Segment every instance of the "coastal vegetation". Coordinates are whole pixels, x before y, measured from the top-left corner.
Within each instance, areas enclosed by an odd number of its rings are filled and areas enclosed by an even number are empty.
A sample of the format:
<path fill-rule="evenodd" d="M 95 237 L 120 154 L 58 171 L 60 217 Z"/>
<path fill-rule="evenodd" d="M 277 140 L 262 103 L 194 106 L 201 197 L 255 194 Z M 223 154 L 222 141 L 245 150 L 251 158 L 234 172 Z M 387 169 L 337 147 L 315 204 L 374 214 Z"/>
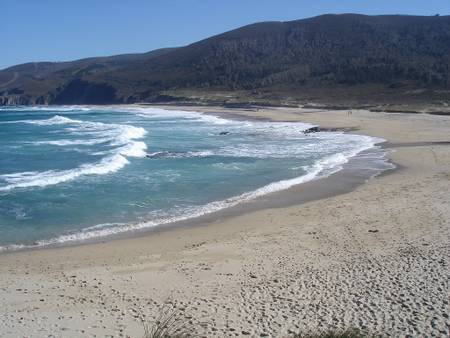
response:
<path fill-rule="evenodd" d="M 192 318 L 181 310 L 181 312 L 165 307 L 164 306 L 155 322 L 147 322 L 142 314 L 140 318 L 144 330 L 144 334 L 143 338 L 193 338 L 205 336 L 197 332 L 197 328 L 189 318 Z M 356 328 L 349 328 L 344 330 L 334 329 L 314 332 L 300 333 L 295 333 L 285 338 L 368 338 L 370 337 L 375 338 L 375 336 L 366 334 Z M 249 331 L 243 331 L 239 334 L 246 337 L 251 334 Z M 201 323 L 200 326 L 204 326 L 208 323 Z M 268 336 L 263 333 L 260 337 Z"/>
<path fill-rule="evenodd" d="M 226 104 L 240 102 L 279 103 L 281 97 L 285 102 L 346 102 L 352 104 L 371 101 L 379 103 L 420 102 L 425 99 L 430 103 L 448 99 L 450 91 L 450 16 L 411 16 L 399 15 L 371 16 L 348 14 L 344 15 L 326 15 L 297 21 L 256 23 L 182 47 L 161 49 L 147 53 L 83 59 L 71 62 L 46 62 L 22 64 L 0 71 L 0 104 L 101 104 L 147 102 L 199 102 Z"/>

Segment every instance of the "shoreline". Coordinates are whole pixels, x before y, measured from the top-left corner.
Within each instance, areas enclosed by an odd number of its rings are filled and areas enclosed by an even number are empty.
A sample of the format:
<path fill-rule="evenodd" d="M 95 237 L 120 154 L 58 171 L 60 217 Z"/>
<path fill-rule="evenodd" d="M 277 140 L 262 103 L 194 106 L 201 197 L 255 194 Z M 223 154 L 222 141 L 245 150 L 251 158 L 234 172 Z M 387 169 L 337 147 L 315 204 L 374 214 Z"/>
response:
<path fill-rule="evenodd" d="M 351 117 L 340 111 L 306 113 L 292 107 L 254 111 L 232 110 L 232 113 L 317 124 L 325 128 L 356 128 L 358 133 L 386 139 L 392 151 L 388 155 L 398 168 L 388 174 L 379 176 L 345 193 L 290 205 L 251 211 L 210 220 L 206 226 L 185 227 L 144 236 L 79 246 L 8 253 L 0 255 L 0 297 L 4 310 L 0 314 L 0 326 L 5 336 L 41 336 L 47 332 L 67 336 L 92 335 L 143 335 L 139 317 L 152 322 L 166 306 L 189 318 L 200 335 L 211 337 L 236 336 L 286 336 L 293 332 L 308 332 L 329 328 L 340 329 L 352 327 L 383 336 L 403 336 L 446 335 L 450 326 L 449 318 L 442 315 L 450 312 L 446 292 L 450 275 L 450 207 L 448 203 L 450 172 L 449 134 L 450 116 L 387 114 L 355 110 Z M 284 191 L 287 200 L 293 201 L 292 197 Z"/>
<path fill-rule="evenodd" d="M 148 236 L 165 231 L 172 231 L 182 228 L 197 226 L 204 226 L 219 219 L 241 215 L 258 210 L 287 207 L 350 192 L 358 186 L 365 183 L 373 177 L 391 172 L 397 166 L 388 160 L 388 151 L 384 145 L 386 141 L 384 140 L 380 143 L 376 143 L 371 148 L 363 150 L 348 158 L 345 163 L 336 165 L 337 170 L 329 174 L 322 174 L 323 169 L 312 178 L 300 183 L 278 190 L 269 192 L 262 195 L 238 201 L 234 204 L 196 216 L 186 216 L 181 219 L 135 229 L 126 230 L 104 235 L 95 236 L 91 238 L 69 240 L 61 242 L 51 242 L 59 238 L 46 239 L 37 244 L 11 244 L 0 248 L 0 255 L 29 251 L 52 249 L 89 245 L 93 245 L 107 241 L 114 241 Z M 249 117 L 229 112 L 210 112 L 205 110 L 198 113 L 217 116 L 221 118 L 242 121 L 288 122 L 294 123 L 297 121 L 277 121 L 273 119 L 254 116 Z M 382 165 L 377 164 L 374 159 L 368 160 L 361 159 L 368 152 L 373 152 L 380 148 L 385 150 L 377 160 L 382 159 Z M 341 128 L 329 127 L 323 130 L 318 126 L 320 132 L 328 132 L 328 131 L 358 134 L 356 128 Z M 352 168 L 354 163 L 363 162 L 363 168 L 357 169 Z M 302 176 L 290 179 L 290 180 L 300 179 L 310 173 L 306 173 Z M 250 194 L 266 186 L 242 194 Z M 285 180 L 272 182 L 267 185 L 280 183 Z M 229 197 L 225 200 L 235 199 L 240 196 Z M 178 109 L 172 106 L 168 109 Z M 193 112 L 196 107 L 191 107 Z M 130 105 L 140 107 L 142 105 Z M 136 223 L 129 223 L 131 226 Z M 216 203 L 221 201 L 212 201 Z"/>
<path fill-rule="evenodd" d="M 248 200 L 237 202 L 237 204 L 209 212 L 199 216 L 188 217 L 184 219 L 133 230 L 128 230 L 108 235 L 57 243 L 32 245 L 9 248 L 0 251 L 0 256 L 10 254 L 32 251 L 64 249 L 62 248 L 94 245 L 101 243 L 152 236 L 162 232 L 169 232 L 192 227 L 204 227 L 211 223 L 228 218 L 244 215 L 248 213 L 268 209 L 282 208 L 314 201 L 342 194 L 349 193 L 372 178 L 383 175 L 388 175 L 400 168 L 386 158 L 383 162 L 386 168 L 354 169 L 352 163 L 360 163 L 370 164 L 371 162 L 361 158 L 361 154 L 373 149 L 373 148 L 363 151 L 354 156 L 349 158 L 347 163 L 343 164 L 341 169 L 327 176 L 318 176 L 308 181 L 291 186 L 285 189 L 268 193 Z M 376 145 L 381 147 L 384 143 Z M 393 166 L 387 169 L 388 165 Z"/>

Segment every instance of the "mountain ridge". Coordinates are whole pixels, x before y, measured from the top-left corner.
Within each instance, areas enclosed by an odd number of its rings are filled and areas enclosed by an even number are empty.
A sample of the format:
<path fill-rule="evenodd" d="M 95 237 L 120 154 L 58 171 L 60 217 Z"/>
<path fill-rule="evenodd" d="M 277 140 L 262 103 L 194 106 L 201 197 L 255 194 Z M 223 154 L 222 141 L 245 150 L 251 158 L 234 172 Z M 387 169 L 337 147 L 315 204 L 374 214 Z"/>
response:
<path fill-rule="evenodd" d="M 450 96 L 450 16 L 416 16 L 394 15 L 370 16 L 355 14 L 326 14 L 311 18 L 281 22 L 274 21 L 250 24 L 182 47 L 160 49 L 145 53 L 83 59 L 69 62 L 55 63 L 31 63 L 13 66 L 0 71 L 0 104 L 102 104 L 194 100 L 201 96 L 207 101 L 209 96 L 226 103 L 229 96 L 245 101 L 288 97 L 297 102 L 337 100 L 360 101 L 375 99 L 388 102 L 398 100 L 448 100 Z"/>

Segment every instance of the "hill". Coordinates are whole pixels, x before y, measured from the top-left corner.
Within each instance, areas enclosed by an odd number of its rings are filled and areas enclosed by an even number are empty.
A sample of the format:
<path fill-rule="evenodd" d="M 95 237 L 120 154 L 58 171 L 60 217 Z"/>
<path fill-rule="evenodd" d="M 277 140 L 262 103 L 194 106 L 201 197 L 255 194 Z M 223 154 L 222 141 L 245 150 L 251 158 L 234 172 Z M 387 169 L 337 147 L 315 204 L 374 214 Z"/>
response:
<path fill-rule="evenodd" d="M 346 14 L 322 16 L 287 22 L 266 22 L 253 24 L 200 41 L 184 47 L 158 50 L 143 54 L 131 54 L 58 63 L 32 63 L 15 66 L 0 71 L 0 104 L 94 104 L 199 100 L 226 102 L 264 101 L 271 102 L 284 98 L 296 102 L 366 102 L 375 101 L 386 102 L 435 100 L 450 100 L 450 16 L 427 17 L 394 15 L 372 16 Z"/>

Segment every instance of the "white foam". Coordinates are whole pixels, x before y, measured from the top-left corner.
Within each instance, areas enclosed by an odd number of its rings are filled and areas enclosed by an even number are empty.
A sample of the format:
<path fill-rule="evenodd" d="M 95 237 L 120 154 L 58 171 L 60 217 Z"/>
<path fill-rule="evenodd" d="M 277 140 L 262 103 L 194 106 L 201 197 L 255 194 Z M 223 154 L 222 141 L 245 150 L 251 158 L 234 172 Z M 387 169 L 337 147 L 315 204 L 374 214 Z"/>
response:
<path fill-rule="evenodd" d="M 0 187 L 0 191 L 8 191 L 16 188 L 43 187 L 53 185 L 72 180 L 84 175 L 102 175 L 117 171 L 126 165 L 128 161 L 126 158 L 118 154 L 112 156 L 106 157 L 97 163 L 93 164 L 86 164 L 74 169 L 58 171 L 56 170 L 51 170 L 40 172 L 22 172 L 11 174 L 0 175 L 0 179 L 4 180 L 8 185 Z"/>
<path fill-rule="evenodd" d="M 66 112 L 70 112 L 89 111 L 93 108 L 86 106 L 70 105 L 72 106 L 32 106 L 34 107 L 26 106 L 4 106 L 0 107 L 0 111 L 2 110 L 18 112 L 27 111 L 43 111 Z"/>
<path fill-rule="evenodd" d="M 55 125 L 71 123 L 82 123 L 82 121 L 76 120 L 72 120 L 72 119 L 57 115 L 56 115 L 51 118 L 47 119 L 35 120 L 26 120 L 6 121 L 0 123 L 5 124 L 13 124 L 22 123 L 40 125 Z"/>
<path fill-rule="evenodd" d="M 108 142 L 115 148 L 108 152 L 106 156 L 98 162 L 85 164 L 73 169 L 65 170 L 51 170 L 39 172 L 21 172 L 10 174 L 0 175 L 0 179 L 8 183 L 4 186 L 0 186 L 0 191 L 7 191 L 18 188 L 43 187 L 70 181 L 85 175 L 103 175 L 114 172 L 119 170 L 130 162 L 125 157 L 146 157 L 146 143 L 134 140 L 144 137 L 146 133 L 145 129 L 129 125 L 113 124 L 76 120 L 61 116 L 56 115 L 48 119 L 42 120 L 23 120 L 19 122 L 43 126 L 69 124 L 73 126 L 67 130 L 73 135 L 89 135 L 95 137 L 88 140 L 53 140 L 32 142 L 35 144 L 46 144 L 58 146 L 87 145 L 91 145 Z"/>
<path fill-rule="evenodd" d="M 147 145 L 143 142 L 132 141 L 127 144 L 119 149 L 120 154 L 129 157 L 145 157 L 147 154 L 145 150 L 147 149 Z"/>
<path fill-rule="evenodd" d="M 148 107 L 121 107 L 121 110 L 136 114 L 141 117 L 155 119 L 168 119 L 179 118 L 188 119 L 199 122 L 204 122 L 209 124 L 224 125 L 228 125 L 233 123 L 234 121 L 216 116 L 194 111 L 170 110 L 166 110 L 158 108 Z"/>
<path fill-rule="evenodd" d="M 342 169 L 342 166 L 355 156 L 363 151 L 376 147 L 376 144 L 385 141 L 381 139 L 369 137 L 362 137 L 365 142 L 361 142 L 360 146 L 342 153 L 338 153 L 324 158 L 317 161 L 311 166 L 306 168 L 308 173 L 295 178 L 283 180 L 271 183 L 252 191 L 220 201 L 214 201 L 202 206 L 189 208 L 181 211 L 172 211 L 170 214 L 162 212 L 162 216 L 146 222 L 130 223 L 132 224 L 114 223 L 102 224 L 90 227 L 75 233 L 62 235 L 51 239 L 39 241 L 34 244 L 29 246 L 21 245 L 13 245 L 0 247 L 0 251 L 16 250 L 26 248 L 33 248 L 75 242 L 79 242 L 101 237 L 111 236 L 130 231 L 135 231 L 171 223 L 183 221 L 189 219 L 198 217 L 222 210 L 269 194 L 285 190 L 297 185 L 328 176 Z M 384 158 L 384 152 L 379 154 Z M 392 166 L 386 168 L 392 168 Z"/>
<path fill-rule="evenodd" d="M 158 152 L 150 153 L 150 156 L 197 157 L 217 155 L 241 157 L 246 156 L 255 158 L 278 157 L 291 157 L 300 156 L 304 153 L 320 153 L 333 152 L 333 154 L 318 160 L 312 165 L 308 167 L 302 167 L 307 171 L 304 175 L 294 178 L 271 183 L 249 192 L 223 200 L 209 203 L 205 205 L 182 210 L 172 210 L 149 221 L 129 224 L 111 224 L 94 226 L 75 233 L 67 234 L 47 240 L 40 241 L 29 247 L 37 247 L 79 241 L 157 226 L 197 217 L 227 208 L 272 193 L 287 189 L 293 186 L 323 177 L 339 171 L 350 158 L 365 150 L 372 148 L 383 140 L 366 136 L 337 133 L 316 133 L 307 136 L 316 141 L 300 146 L 295 144 L 286 146 L 286 144 L 269 146 L 265 144 L 257 145 L 251 143 L 238 146 L 227 146 L 214 151 L 209 150 L 181 153 Z M 63 172 L 50 171 L 41 173 L 27 172 L 0 176 L 12 186 L 20 187 L 37 185 L 42 186 L 53 184 L 78 177 L 82 175 L 101 174 L 117 171 L 129 162 L 124 156 L 145 156 L 146 144 L 134 140 L 145 135 L 145 130 L 137 127 L 122 125 L 108 125 L 91 122 L 84 122 L 72 128 L 71 133 L 82 133 L 87 131 L 111 139 L 114 144 L 119 146 L 113 155 L 107 157 L 95 165 L 89 165 Z M 142 115 L 149 118 L 173 116 L 204 121 L 201 116 L 207 116 L 208 123 L 217 124 L 229 124 L 229 128 L 235 128 L 254 133 L 281 135 L 284 140 L 305 138 L 303 131 L 313 125 L 299 123 L 269 122 L 251 121 L 246 123 L 227 120 L 194 112 L 168 111 L 152 108 L 129 108 L 130 113 Z M 16 245 L 0 248 L 0 251 L 25 247 Z M 53 122 L 63 123 L 62 119 L 57 119 Z"/>
<path fill-rule="evenodd" d="M 51 118 L 46 120 L 27 120 L 19 121 L 17 122 L 26 123 L 40 125 L 55 125 L 73 123 L 82 123 L 82 121 L 76 120 L 71 119 L 63 116 L 56 115 Z"/>
<path fill-rule="evenodd" d="M 117 129 L 112 131 L 113 132 L 113 136 L 114 138 L 112 144 L 115 145 L 122 145 L 127 143 L 131 140 L 135 139 L 139 139 L 145 136 L 147 132 L 146 132 L 144 128 L 127 125 L 121 125 L 116 124 L 112 125 L 109 125 Z"/>
<path fill-rule="evenodd" d="M 94 145 L 103 143 L 108 142 L 111 140 L 107 138 L 100 138 L 102 139 L 97 139 L 83 140 L 79 139 L 69 140 L 55 140 L 41 141 L 37 141 L 31 142 L 32 144 L 37 145 L 47 145 L 62 146 L 83 145 Z"/>

